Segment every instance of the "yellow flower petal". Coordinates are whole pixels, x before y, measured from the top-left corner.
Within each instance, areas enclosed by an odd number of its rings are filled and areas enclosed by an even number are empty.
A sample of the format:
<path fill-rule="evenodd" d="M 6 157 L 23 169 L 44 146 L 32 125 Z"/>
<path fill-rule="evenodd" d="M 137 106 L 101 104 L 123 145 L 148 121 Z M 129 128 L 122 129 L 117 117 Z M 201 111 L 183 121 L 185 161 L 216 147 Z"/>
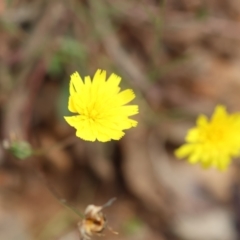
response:
<path fill-rule="evenodd" d="M 199 130 L 196 128 L 194 128 L 190 130 L 189 131 L 186 137 L 186 141 L 190 143 L 193 143 L 198 141 L 199 137 Z"/>
<path fill-rule="evenodd" d="M 97 126 L 98 132 L 98 138 L 100 139 L 102 135 L 105 136 L 109 136 L 110 139 L 118 140 L 122 137 L 124 136 L 124 132 L 121 131 L 123 130 L 119 130 L 117 126 L 109 127 L 109 124 L 106 122 L 98 122 Z"/>
<path fill-rule="evenodd" d="M 68 108 L 70 112 L 77 113 L 78 112 L 76 107 L 72 96 L 69 96 L 68 104 Z"/>
<path fill-rule="evenodd" d="M 178 158 L 182 159 L 180 158 L 184 158 L 189 155 L 194 151 L 194 145 L 192 144 L 186 144 L 182 146 L 176 150 L 175 149 L 175 154 Z"/>
<path fill-rule="evenodd" d="M 220 105 L 218 106 L 217 106 L 213 114 L 212 119 L 211 117 L 212 122 L 216 122 L 215 121 L 217 122 L 227 119 L 228 117 L 226 110 L 226 108 L 224 106 Z"/>
<path fill-rule="evenodd" d="M 217 162 L 217 168 L 222 171 L 226 169 L 229 165 L 231 160 L 230 159 L 230 158 L 226 156 L 222 156 L 222 157 L 220 156 Z"/>
<path fill-rule="evenodd" d="M 200 115 L 197 119 L 197 126 L 199 127 L 203 127 L 207 125 L 208 123 L 208 118 L 204 115 Z"/>
<path fill-rule="evenodd" d="M 119 84 L 121 80 L 121 77 L 120 77 L 115 74 L 111 74 L 106 83 L 106 89 L 107 91 L 110 90 L 112 94 L 117 94 L 119 92 L 120 88 L 121 87 L 118 87 Z"/>
<path fill-rule="evenodd" d="M 113 116 L 122 116 L 126 117 L 137 114 L 139 111 L 138 106 L 136 105 L 129 105 L 127 106 L 123 106 L 115 108 L 112 108 L 108 109 L 101 113 L 100 114 L 101 117 L 104 116 L 108 117 Z"/>
<path fill-rule="evenodd" d="M 131 101 L 135 98 L 135 94 L 134 93 L 131 89 L 127 89 L 127 90 L 120 92 L 117 96 L 117 104 L 122 105 L 123 105 Z"/>
<path fill-rule="evenodd" d="M 98 69 L 95 74 L 93 78 L 93 84 L 92 82 L 93 88 L 93 90 L 95 94 L 97 94 L 99 89 L 101 89 L 101 85 L 105 84 L 106 78 L 106 72 L 107 71 L 103 70 Z"/>
<path fill-rule="evenodd" d="M 68 116 L 63 118 L 68 122 L 68 124 L 71 126 L 77 128 L 81 122 L 86 120 L 87 119 L 82 116 L 78 115 L 79 116 Z"/>
<path fill-rule="evenodd" d="M 78 72 L 76 72 L 71 75 L 70 88 L 70 94 L 71 96 L 77 93 L 80 93 L 82 89 L 83 85 L 84 87 L 83 82 Z"/>

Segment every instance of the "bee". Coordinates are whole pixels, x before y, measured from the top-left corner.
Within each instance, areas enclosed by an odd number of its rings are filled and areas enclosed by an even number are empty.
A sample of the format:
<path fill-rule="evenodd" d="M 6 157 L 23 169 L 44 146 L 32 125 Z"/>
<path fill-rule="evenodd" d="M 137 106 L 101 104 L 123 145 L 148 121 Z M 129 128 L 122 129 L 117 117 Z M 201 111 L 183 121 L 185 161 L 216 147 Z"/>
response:
<path fill-rule="evenodd" d="M 105 216 L 102 211 L 105 208 L 111 205 L 116 199 L 117 198 L 112 198 L 106 203 L 102 206 L 90 205 L 87 206 L 84 213 L 84 219 L 80 222 L 79 222 L 78 226 L 80 234 L 82 240 L 90 240 L 93 235 L 103 236 L 103 232 L 107 227 L 113 234 L 118 234 L 118 233 L 114 231 L 107 225 L 107 221 Z"/>

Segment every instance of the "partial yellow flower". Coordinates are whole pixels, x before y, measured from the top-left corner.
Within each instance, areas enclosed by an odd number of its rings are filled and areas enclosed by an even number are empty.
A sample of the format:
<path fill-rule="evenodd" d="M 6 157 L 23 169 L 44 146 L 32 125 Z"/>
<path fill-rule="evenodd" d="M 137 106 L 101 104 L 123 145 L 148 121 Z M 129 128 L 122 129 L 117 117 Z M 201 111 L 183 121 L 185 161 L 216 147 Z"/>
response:
<path fill-rule="evenodd" d="M 240 156 L 240 113 L 228 114 L 225 107 L 220 105 L 215 108 L 213 115 L 210 120 L 204 115 L 200 115 L 197 120 L 196 124 L 197 126 L 189 130 L 186 137 L 186 143 L 179 148 L 175 151 L 175 155 L 181 159 L 186 157 L 191 164 L 200 163 L 204 168 L 208 168 L 212 166 L 216 167 L 220 170 L 224 170 L 228 167 L 230 163 L 232 158 Z"/>
<path fill-rule="evenodd" d="M 92 81 L 89 76 L 85 76 L 84 82 L 77 71 L 71 75 L 70 86 L 70 95 L 68 105 L 68 110 L 78 115 L 64 117 L 67 122 L 73 127 L 76 128 L 76 135 L 81 138 L 87 141 L 97 141 L 106 142 L 112 140 L 118 140 L 126 134 L 122 131 L 137 126 L 137 121 L 128 118 L 131 116 L 137 114 L 139 110 L 137 105 L 125 105 L 134 99 L 135 95 L 133 91 L 129 89 L 120 92 L 120 87 L 118 86 L 122 78 L 112 73 L 106 81 L 106 71 L 98 69 L 95 74 Z"/>

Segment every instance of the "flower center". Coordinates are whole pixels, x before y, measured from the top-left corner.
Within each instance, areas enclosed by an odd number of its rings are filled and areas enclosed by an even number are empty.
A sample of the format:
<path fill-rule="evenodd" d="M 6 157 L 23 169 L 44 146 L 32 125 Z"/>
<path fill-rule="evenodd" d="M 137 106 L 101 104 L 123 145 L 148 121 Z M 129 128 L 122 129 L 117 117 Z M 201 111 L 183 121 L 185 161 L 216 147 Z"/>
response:
<path fill-rule="evenodd" d="M 212 127 L 214 126 L 210 127 L 206 132 L 205 135 L 207 140 L 210 141 L 210 142 L 216 144 L 214 143 L 219 143 L 223 141 L 226 137 L 226 130 L 225 132 L 222 128 L 218 127 Z"/>
<path fill-rule="evenodd" d="M 94 119 L 95 121 L 98 115 L 98 111 L 97 110 L 93 108 L 94 109 L 90 109 L 92 110 L 88 112 L 88 118 L 94 121 Z"/>

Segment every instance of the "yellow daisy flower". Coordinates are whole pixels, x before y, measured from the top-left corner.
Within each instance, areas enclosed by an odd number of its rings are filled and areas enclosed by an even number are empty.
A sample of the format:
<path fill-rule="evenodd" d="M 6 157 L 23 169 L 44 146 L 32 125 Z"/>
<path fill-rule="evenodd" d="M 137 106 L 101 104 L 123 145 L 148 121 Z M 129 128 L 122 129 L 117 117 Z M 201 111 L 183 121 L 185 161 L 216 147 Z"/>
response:
<path fill-rule="evenodd" d="M 189 130 L 186 137 L 186 143 L 179 148 L 175 151 L 175 155 L 180 159 L 184 158 L 188 158 L 188 161 L 193 164 L 197 163 L 201 163 L 202 167 L 207 168 L 213 166 L 221 170 L 226 169 L 229 165 L 233 157 L 240 156 L 240 113 L 228 114 L 224 106 L 219 105 L 215 109 L 213 115 L 210 120 L 204 115 L 200 115 L 197 120 L 196 124 L 197 126 Z"/>
<path fill-rule="evenodd" d="M 79 115 L 64 117 L 68 124 L 77 129 L 76 136 L 88 141 L 95 141 L 97 140 L 103 142 L 110 141 L 111 139 L 118 140 L 125 135 L 124 130 L 137 126 L 137 121 L 128 118 L 138 113 L 138 105 L 132 105 L 124 106 L 136 97 L 133 91 L 129 89 L 120 92 L 120 87 L 118 86 L 122 78 L 112 73 L 106 82 L 106 71 L 98 69 L 95 74 L 92 81 L 89 76 L 85 76 L 84 82 L 78 73 L 76 72 L 71 75 L 70 86 L 70 95 L 68 105 L 68 110 Z"/>

